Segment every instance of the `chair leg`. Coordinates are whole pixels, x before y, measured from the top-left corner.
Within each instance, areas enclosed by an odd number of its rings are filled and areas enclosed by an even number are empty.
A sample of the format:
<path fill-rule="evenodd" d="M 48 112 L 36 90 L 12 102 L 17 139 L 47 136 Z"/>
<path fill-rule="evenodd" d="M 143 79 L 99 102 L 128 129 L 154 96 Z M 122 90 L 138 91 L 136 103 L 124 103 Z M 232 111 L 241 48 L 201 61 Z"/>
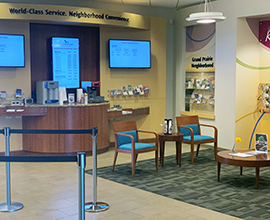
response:
<path fill-rule="evenodd" d="M 135 164 L 136 166 L 137 158 L 138 158 L 138 154 L 136 154 L 135 159 Z"/>
<path fill-rule="evenodd" d="M 156 167 L 156 171 L 158 171 L 158 150 L 156 150 L 155 153 L 155 159 Z"/>
<path fill-rule="evenodd" d="M 198 157 L 199 152 L 200 144 L 197 145 L 196 157 Z"/>
<path fill-rule="evenodd" d="M 194 144 L 191 144 L 191 164 L 195 163 L 194 162 Z"/>
<path fill-rule="evenodd" d="M 216 160 L 217 153 L 217 142 L 215 142 L 214 145 L 214 155 L 216 161 L 217 159 Z"/>
<path fill-rule="evenodd" d="M 136 175 L 135 174 L 135 167 L 136 159 L 136 155 L 135 154 L 131 154 L 132 159 L 131 157 L 132 161 L 132 176 Z"/>
<path fill-rule="evenodd" d="M 116 162 L 118 154 L 118 153 L 119 152 L 115 151 L 114 159 L 112 169 L 114 172 L 114 169 Z"/>

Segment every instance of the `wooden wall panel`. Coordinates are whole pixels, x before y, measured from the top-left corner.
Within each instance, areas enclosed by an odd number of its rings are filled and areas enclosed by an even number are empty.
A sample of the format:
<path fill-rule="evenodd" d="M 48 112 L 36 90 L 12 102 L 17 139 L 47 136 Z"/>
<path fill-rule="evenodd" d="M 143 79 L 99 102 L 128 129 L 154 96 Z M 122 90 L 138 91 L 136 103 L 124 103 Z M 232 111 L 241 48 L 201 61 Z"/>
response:
<path fill-rule="evenodd" d="M 92 116 L 89 120 L 89 128 L 96 127 L 98 128 L 97 143 L 97 150 L 102 149 L 102 146 L 109 146 L 110 142 L 109 122 L 107 116 L 107 111 L 109 108 L 109 103 L 108 105 L 98 106 L 94 106 L 90 108 L 89 109 L 90 113 L 87 114 Z M 89 140 L 92 141 L 92 138 Z"/>
<path fill-rule="evenodd" d="M 100 80 L 100 51 L 99 44 L 100 46 L 99 32 L 99 28 L 97 27 L 78 26 L 62 25 L 42 24 L 34 23 L 30 23 L 30 41 L 31 63 L 31 89 L 33 92 L 36 86 L 36 81 L 41 80 L 52 80 L 52 60 L 51 41 L 51 37 L 74 37 L 79 38 L 79 42 L 80 48 L 79 47 L 80 63 L 80 80 L 83 81 Z M 74 92 L 74 89 L 69 89 L 68 92 Z"/>
<path fill-rule="evenodd" d="M 64 130 L 69 129 L 91 129 L 93 126 L 98 127 L 97 146 L 97 150 L 105 150 L 109 145 L 109 122 L 107 118 L 107 111 L 109 107 L 109 104 L 103 104 L 90 106 L 77 106 L 55 107 L 47 107 L 47 115 L 43 116 L 23 117 L 23 129 L 62 129 Z M 35 152 L 52 153 L 82 152 L 87 152 L 92 151 L 92 138 L 90 134 L 67 134 L 65 135 L 61 134 L 57 135 L 43 134 L 38 135 L 36 134 L 23 134 L 23 150 Z"/>
<path fill-rule="evenodd" d="M 88 125 L 87 127 L 87 122 L 84 118 L 85 112 L 85 110 L 89 108 L 90 107 L 59 107 L 59 129 L 89 129 Z M 84 144 L 84 140 L 85 136 L 92 136 L 89 134 L 90 135 L 84 134 L 67 134 L 69 135 L 60 134 L 59 137 L 59 152 L 73 152 L 86 151 L 90 151 L 90 146 L 85 146 Z"/>
<path fill-rule="evenodd" d="M 51 153 L 56 153 L 59 151 L 58 136 L 57 134 L 53 134 L 49 135 L 45 134 L 23 134 L 23 150 L 30 151 L 38 152 Z M 23 129 L 59 129 L 58 122 L 57 117 L 58 119 L 58 108 L 51 107 L 47 107 L 47 114 L 48 115 L 44 116 L 22 117 L 23 123 Z"/>

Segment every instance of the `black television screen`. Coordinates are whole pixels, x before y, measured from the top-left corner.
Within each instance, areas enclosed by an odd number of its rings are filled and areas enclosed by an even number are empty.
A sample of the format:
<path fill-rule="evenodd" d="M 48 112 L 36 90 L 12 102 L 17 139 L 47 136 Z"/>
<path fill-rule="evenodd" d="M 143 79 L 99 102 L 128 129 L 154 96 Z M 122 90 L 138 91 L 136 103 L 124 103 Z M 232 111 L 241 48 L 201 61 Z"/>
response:
<path fill-rule="evenodd" d="M 72 88 L 78 88 L 80 83 L 79 60 L 79 40 L 80 39 L 76 38 L 53 37 L 52 38 L 52 58 L 53 76 L 53 80 L 59 82 L 59 87 Z"/>
<path fill-rule="evenodd" d="M 25 54 L 24 35 L 3 34 L 0 34 L 0 67 L 25 67 Z"/>
<path fill-rule="evenodd" d="M 151 68 L 151 42 L 149 41 L 137 40 L 127 40 L 113 39 L 109 39 L 109 67 L 112 68 Z"/>

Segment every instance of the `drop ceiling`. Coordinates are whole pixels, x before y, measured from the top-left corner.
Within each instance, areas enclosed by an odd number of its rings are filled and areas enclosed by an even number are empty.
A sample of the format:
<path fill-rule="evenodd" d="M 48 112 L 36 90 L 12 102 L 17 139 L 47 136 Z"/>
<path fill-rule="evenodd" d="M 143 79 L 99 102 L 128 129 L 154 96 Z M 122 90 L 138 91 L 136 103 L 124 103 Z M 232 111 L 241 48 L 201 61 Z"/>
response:
<path fill-rule="evenodd" d="M 184 8 L 193 5 L 199 4 L 203 1 L 204 3 L 204 0 L 86 0 L 89 1 L 104 3 L 111 3 L 129 5 L 133 5 L 142 6 L 155 7 L 174 8 Z"/>

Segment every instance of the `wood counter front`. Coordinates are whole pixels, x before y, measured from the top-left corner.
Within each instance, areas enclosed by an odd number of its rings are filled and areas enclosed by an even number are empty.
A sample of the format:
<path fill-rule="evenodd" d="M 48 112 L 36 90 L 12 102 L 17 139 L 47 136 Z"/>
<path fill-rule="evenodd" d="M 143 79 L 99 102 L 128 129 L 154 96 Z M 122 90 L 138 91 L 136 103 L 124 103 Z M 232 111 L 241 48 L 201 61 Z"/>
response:
<path fill-rule="evenodd" d="M 109 130 L 109 122 L 107 118 L 107 111 L 109 108 L 109 104 L 77 106 L 47 106 L 47 114 L 43 116 L 23 117 L 23 129 L 91 129 L 93 126 L 98 127 L 97 144 L 97 150 L 106 150 L 110 143 Z M 92 151 L 92 136 L 85 134 L 66 134 L 68 135 L 60 134 L 51 135 L 45 134 L 23 134 L 23 150 L 32 152 L 53 153 L 82 152 Z"/>

